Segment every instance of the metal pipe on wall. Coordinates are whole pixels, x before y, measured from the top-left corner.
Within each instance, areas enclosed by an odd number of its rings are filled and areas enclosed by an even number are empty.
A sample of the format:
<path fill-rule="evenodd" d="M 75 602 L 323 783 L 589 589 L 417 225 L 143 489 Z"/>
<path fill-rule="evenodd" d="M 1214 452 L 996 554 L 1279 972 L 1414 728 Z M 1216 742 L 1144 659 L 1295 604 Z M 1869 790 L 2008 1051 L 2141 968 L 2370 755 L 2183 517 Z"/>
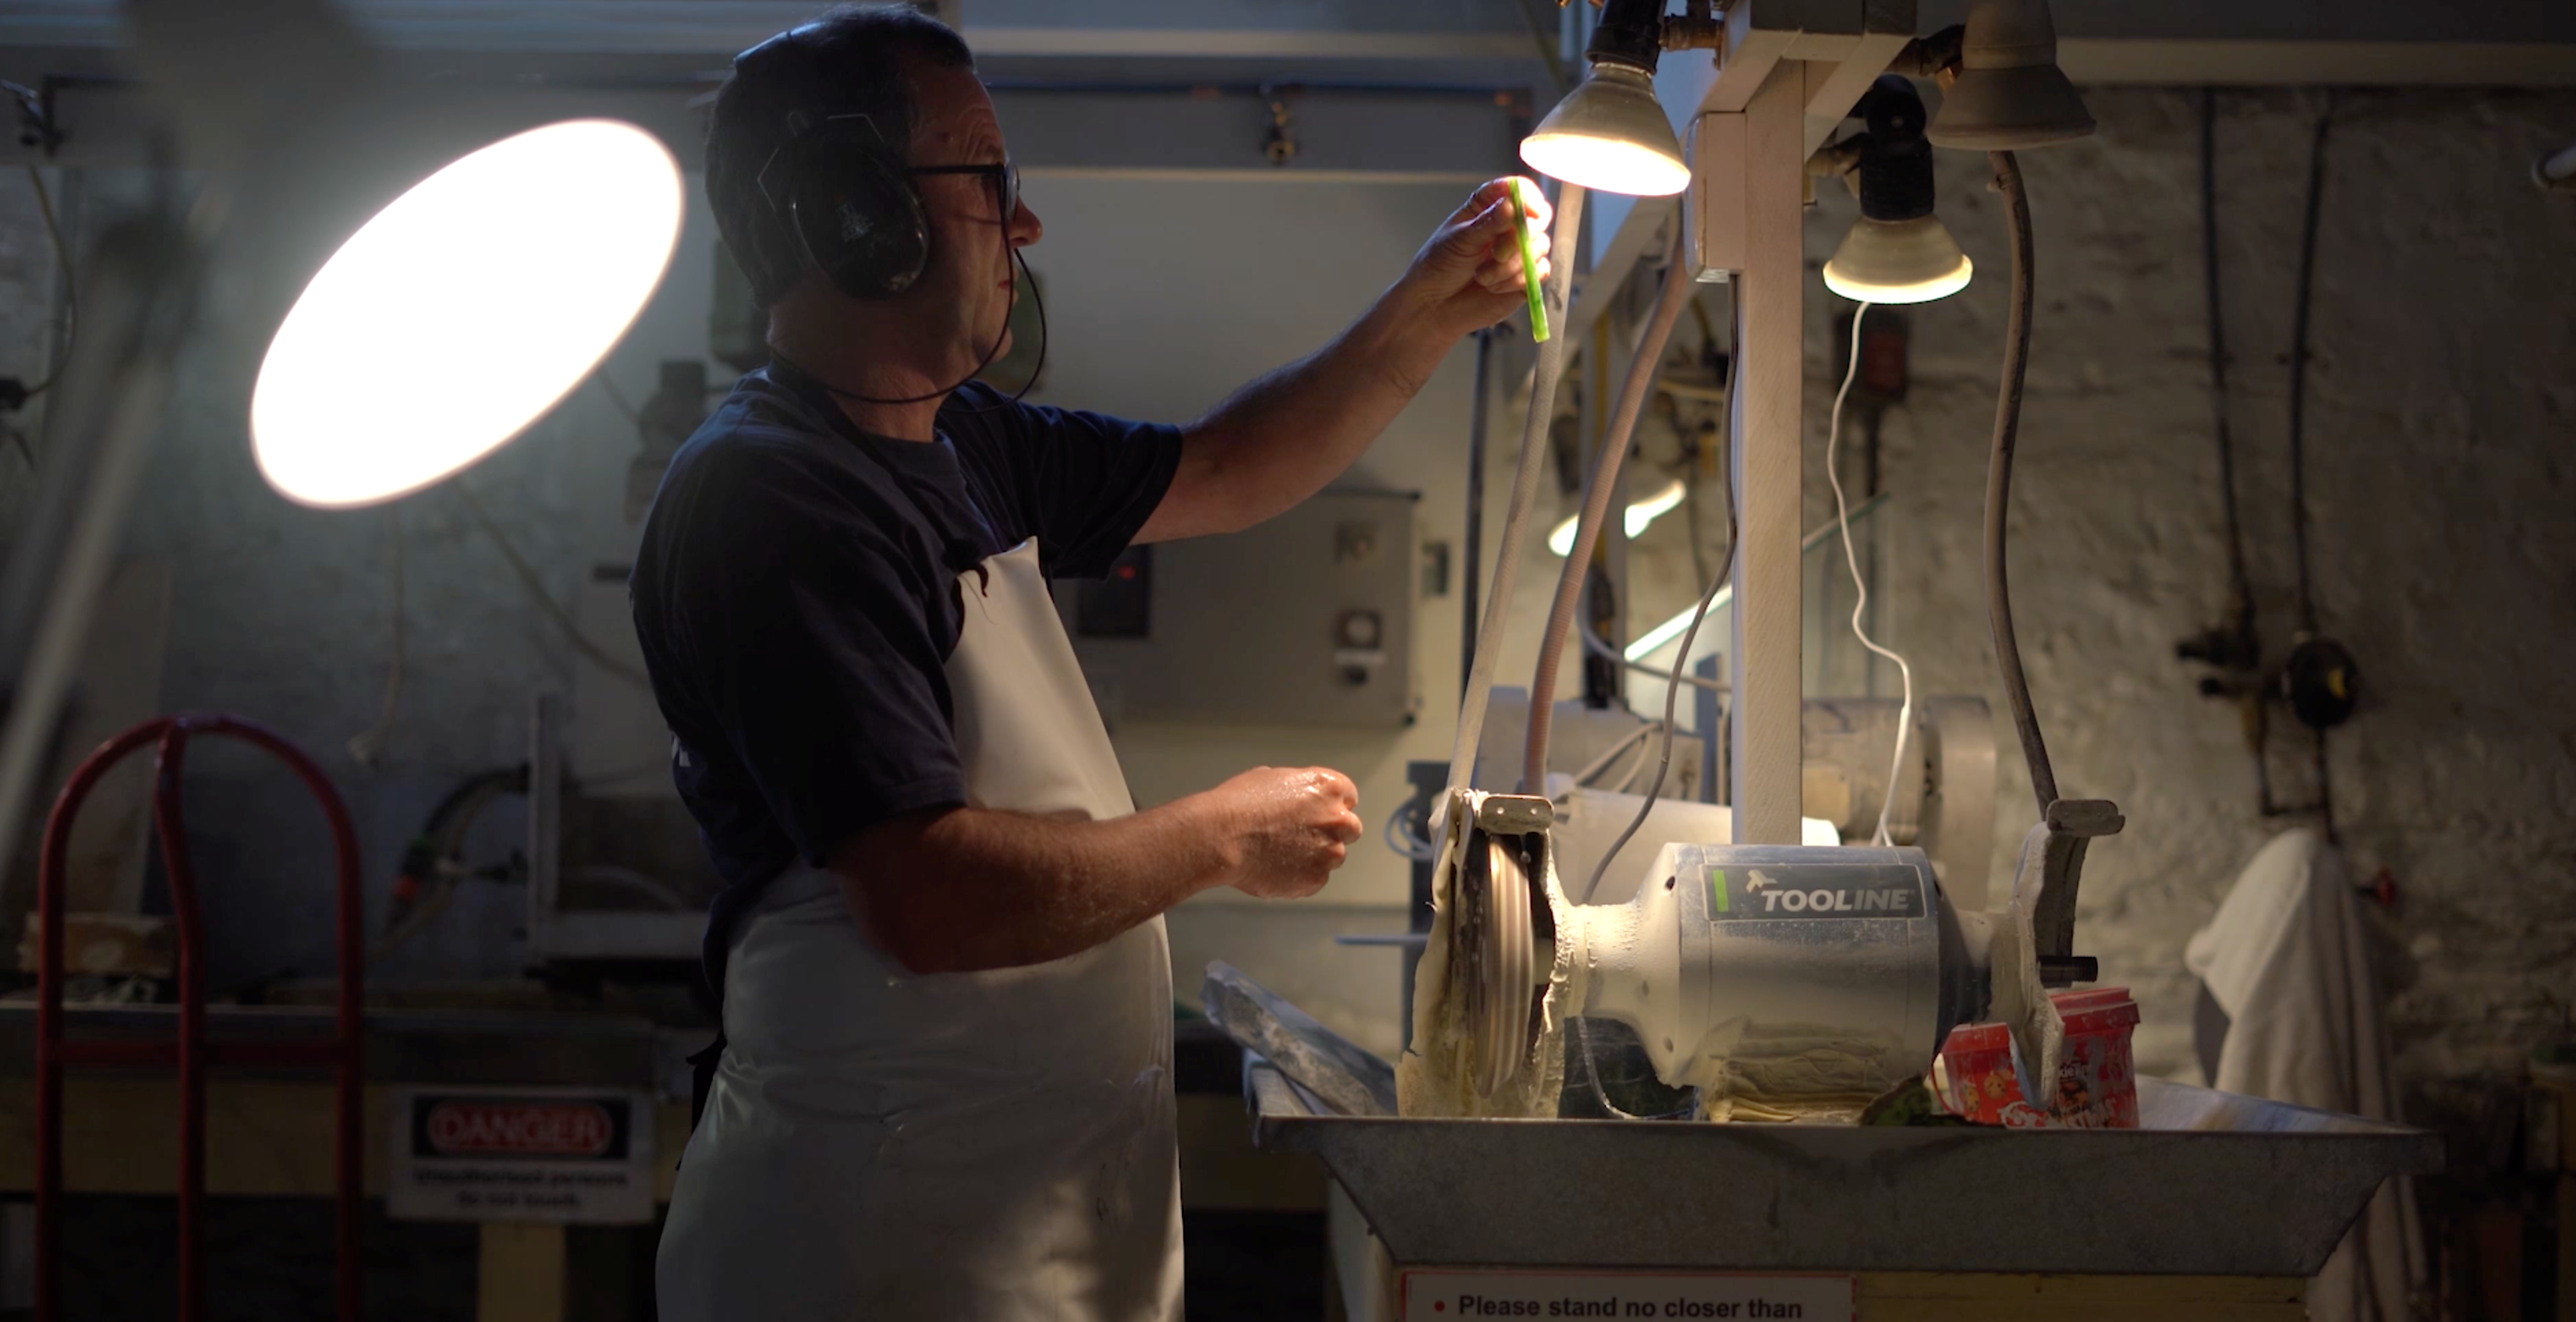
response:
<path fill-rule="evenodd" d="M 1569 336 L 1561 332 L 1540 346 L 1511 501 L 1498 545 L 1496 568 L 1487 608 L 1480 622 L 1476 653 L 1461 700 L 1447 783 L 1455 789 L 1470 786 L 1490 692 L 1492 672 L 1498 656 L 1528 528 L 1528 517 L 1549 452 L 1549 436 L 1557 387 L 1565 364 Z M 1571 286 L 1586 190 L 1568 183 L 1558 196 L 1551 250 L 1559 255 L 1545 289 L 1549 316 L 1561 324 Z"/>
<path fill-rule="evenodd" d="M 1461 689 L 1462 697 L 1472 678 L 1477 645 L 1483 521 L 1485 455 L 1487 444 L 1495 329 L 1489 328 L 1476 333 L 1477 346 L 1467 463 L 1461 590 L 1462 616 Z"/>

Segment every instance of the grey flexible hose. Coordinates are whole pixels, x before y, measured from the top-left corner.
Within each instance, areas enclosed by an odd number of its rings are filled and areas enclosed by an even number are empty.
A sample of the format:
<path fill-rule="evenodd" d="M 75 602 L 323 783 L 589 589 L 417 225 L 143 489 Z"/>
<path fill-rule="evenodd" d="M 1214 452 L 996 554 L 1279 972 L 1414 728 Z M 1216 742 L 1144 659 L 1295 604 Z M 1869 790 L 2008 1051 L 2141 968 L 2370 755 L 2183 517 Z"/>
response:
<path fill-rule="evenodd" d="M 1656 773 L 1634 818 L 1603 855 L 1589 879 L 1580 903 L 1589 903 L 1610 866 L 1648 818 L 1666 780 L 1670 768 L 1677 694 L 1682 686 L 1677 679 L 1668 682 L 1661 732 L 1661 750 Z M 1731 475 L 1726 483 L 1729 538 L 1726 555 L 1705 593 L 1700 597 L 1691 622 L 1685 630 L 1677 657 L 1687 657 L 1700 627 L 1720 590 L 1731 580 L 1739 533 Z"/>
<path fill-rule="evenodd" d="M 1651 393 L 1671 331 L 1695 287 L 1684 267 L 1688 231 L 1686 214 L 1678 207 L 1672 219 L 1673 234 L 1662 289 L 1645 333 L 1635 351 L 1589 481 L 1574 541 L 1566 558 L 1542 638 L 1531 685 L 1521 787 L 1523 793 L 1544 793 L 1544 778 L 1556 682 L 1567 638 L 1574 622 L 1584 582 L 1645 398 Z"/>
<path fill-rule="evenodd" d="M 1517 473 L 1498 543 L 1493 579 L 1482 619 L 1476 653 L 1460 703 L 1459 717 L 1447 782 L 1452 789 L 1470 786 L 1490 693 L 1493 672 L 1508 619 L 1531 508 L 1549 452 L 1550 425 L 1570 339 L 1563 324 L 1586 189 L 1566 183 L 1557 199 L 1552 244 L 1555 261 L 1545 289 L 1546 305 L 1560 332 L 1539 347 Z M 1434 815 L 1435 824 L 1446 815 L 1446 794 Z"/>
<path fill-rule="evenodd" d="M 2020 739 L 2041 815 L 2057 797 L 2057 786 L 2020 657 L 2012 618 L 2007 569 L 2006 525 L 2012 468 L 2031 334 L 2033 303 L 2033 243 L 2029 206 L 2017 160 L 2011 151 L 1990 152 L 1996 187 L 2003 194 L 2011 243 L 2011 278 L 2005 351 L 1985 500 L 1984 554 L 1990 631 L 2008 703 Z"/>

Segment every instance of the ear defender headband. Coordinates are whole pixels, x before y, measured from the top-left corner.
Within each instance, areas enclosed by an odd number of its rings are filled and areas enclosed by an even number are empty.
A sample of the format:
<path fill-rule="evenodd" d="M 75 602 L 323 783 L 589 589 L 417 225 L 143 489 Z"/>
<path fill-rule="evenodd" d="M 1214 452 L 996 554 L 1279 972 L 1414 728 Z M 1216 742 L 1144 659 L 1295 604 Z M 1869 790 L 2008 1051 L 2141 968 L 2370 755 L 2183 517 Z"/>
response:
<path fill-rule="evenodd" d="M 735 71 L 773 89 L 790 108 L 784 120 L 786 138 L 763 164 L 754 182 L 771 209 L 794 235 L 802 252 L 845 296 L 876 301 L 905 293 L 928 267 L 932 235 L 918 191 L 896 163 L 894 147 L 867 114 L 829 114 L 808 25 L 780 33 L 735 57 Z"/>

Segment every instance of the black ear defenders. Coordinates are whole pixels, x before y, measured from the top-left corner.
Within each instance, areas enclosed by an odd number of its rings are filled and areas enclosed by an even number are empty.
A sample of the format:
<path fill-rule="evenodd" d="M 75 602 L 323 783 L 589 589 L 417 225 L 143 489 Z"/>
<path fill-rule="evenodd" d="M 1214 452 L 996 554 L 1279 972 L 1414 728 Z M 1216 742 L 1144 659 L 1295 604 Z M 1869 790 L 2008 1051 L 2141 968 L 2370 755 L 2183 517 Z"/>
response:
<path fill-rule="evenodd" d="M 901 295 L 918 281 L 930 263 L 932 236 L 925 205 L 901 162 L 902 154 L 865 113 L 831 113 L 811 35 L 816 25 L 806 25 L 774 36 L 735 57 L 734 71 L 766 87 L 787 106 L 784 141 L 762 165 L 755 181 L 768 206 L 794 235 L 800 250 L 840 292 L 853 299 L 878 300 Z M 1048 340 L 1043 302 L 1010 236 L 1009 222 L 1016 210 L 1016 178 L 1005 163 L 1001 193 L 1005 253 L 1018 261 L 1036 309 L 1039 334 L 1038 367 L 1010 398 L 960 411 L 989 412 L 1018 403 L 1043 371 Z M 909 404 L 944 398 L 989 367 L 1010 335 L 1007 321 L 967 375 L 935 391 L 904 397 L 874 397 L 823 382 L 834 396 L 877 404 Z M 959 172 L 969 167 L 941 166 L 931 172 Z"/>
<path fill-rule="evenodd" d="M 782 32 L 735 57 L 735 72 L 771 89 L 787 105 L 786 138 L 763 164 L 755 181 L 767 204 L 793 234 L 803 254 L 844 294 L 855 299 L 884 299 L 904 293 L 928 266 L 932 239 L 925 209 L 913 182 L 898 168 L 896 151 L 869 115 L 830 113 L 809 39 L 810 25 Z"/>

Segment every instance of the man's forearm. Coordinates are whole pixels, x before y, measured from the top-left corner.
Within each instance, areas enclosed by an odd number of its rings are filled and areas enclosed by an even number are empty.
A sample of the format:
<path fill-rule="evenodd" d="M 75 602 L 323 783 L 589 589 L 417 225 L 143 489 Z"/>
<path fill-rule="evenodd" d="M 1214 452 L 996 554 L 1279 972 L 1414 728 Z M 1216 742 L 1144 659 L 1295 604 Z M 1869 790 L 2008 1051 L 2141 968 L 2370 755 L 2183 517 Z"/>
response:
<path fill-rule="evenodd" d="M 832 859 L 846 896 L 890 954 L 916 973 L 961 972 L 1038 964 L 1089 950 L 1226 878 L 1239 861 L 1226 858 L 1222 833 L 1210 829 L 1196 797 L 1109 821 L 1067 821 L 964 807 L 889 822 L 860 835 Z"/>
<path fill-rule="evenodd" d="M 1524 273 L 1515 190 L 1527 198 L 1527 224 L 1543 228 L 1551 215 L 1532 182 L 1497 180 L 1480 187 L 1416 255 L 1406 274 L 1378 298 L 1366 314 L 1319 352 L 1250 383 L 1185 432 L 1181 462 L 1165 494 L 1134 540 L 1150 542 L 1241 530 L 1301 503 L 1354 463 L 1420 389 L 1464 335 L 1507 317 L 1521 306 L 1525 279 L 1546 279 L 1547 259 Z M 1543 255 L 1549 240 L 1534 234 L 1526 245 Z"/>
<path fill-rule="evenodd" d="M 1317 492 L 1356 461 L 1420 390 L 1457 340 L 1410 313 L 1392 291 L 1318 352 L 1253 380 L 1185 431 L 1184 457 L 1174 485 L 1189 484 L 1213 497 L 1174 509 L 1192 517 L 1150 520 L 1139 539 L 1149 541 L 1241 530 L 1287 510 Z"/>

